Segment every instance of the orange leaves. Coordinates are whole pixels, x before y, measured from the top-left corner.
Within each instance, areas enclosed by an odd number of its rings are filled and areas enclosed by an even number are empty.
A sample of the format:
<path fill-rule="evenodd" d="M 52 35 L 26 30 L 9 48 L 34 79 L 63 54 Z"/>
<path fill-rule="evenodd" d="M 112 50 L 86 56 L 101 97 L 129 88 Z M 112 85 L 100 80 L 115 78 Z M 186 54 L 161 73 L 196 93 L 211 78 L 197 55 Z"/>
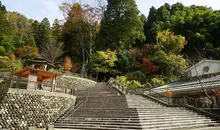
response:
<path fill-rule="evenodd" d="M 38 57 L 39 55 L 38 49 L 34 47 L 30 46 L 24 46 L 16 49 L 16 53 L 18 56 L 18 57 L 26 59 L 32 59 Z"/>
<path fill-rule="evenodd" d="M 162 94 L 165 95 L 163 96 L 170 97 L 174 95 L 174 91 L 171 90 L 170 87 L 167 87 L 166 91 Z"/>
<path fill-rule="evenodd" d="M 16 59 L 16 55 L 15 57 L 14 53 L 10 53 L 9 55 L 9 59 L 14 60 Z"/>
<path fill-rule="evenodd" d="M 159 66 L 154 65 L 151 61 L 146 58 L 143 58 L 142 60 L 142 64 L 138 65 L 140 68 L 149 73 L 156 72 L 159 68 Z"/>
<path fill-rule="evenodd" d="M 70 12 L 69 13 L 69 19 L 76 18 L 82 18 L 83 14 L 83 10 L 79 3 L 74 3 Z"/>
<path fill-rule="evenodd" d="M 64 60 L 64 70 L 67 71 L 71 70 L 72 68 L 71 58 L 67 56 L 66 56 Z"/>

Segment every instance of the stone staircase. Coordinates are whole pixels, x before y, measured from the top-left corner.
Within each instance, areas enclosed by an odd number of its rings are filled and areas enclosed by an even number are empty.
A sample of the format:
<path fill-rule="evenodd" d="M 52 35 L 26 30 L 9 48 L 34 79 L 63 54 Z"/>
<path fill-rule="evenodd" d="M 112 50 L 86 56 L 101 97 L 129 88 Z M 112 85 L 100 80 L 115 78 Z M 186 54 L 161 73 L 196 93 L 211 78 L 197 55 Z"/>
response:
<path fill-rule="evenodd" d="M 131 95 L 123 96 L 125 95 L 120 95 L 113 89 L 109 87 L 106 87 L 104 83 L 100 83 L 94 88 L 90 88 L 85 91 L 81 91 L 77 92 L 77 102 L 85 102 L 81 106 L 71 110 L 64 116 L 58 119 L 54 124 L 55 128 L 64 129 L 80 129 L 109 130 L 128 129 L 165 130 L 176 129 L 199 128 L 212 126 L 216 126 L 219 124 L 214 121 L 208 118 L 183 108 L 172 108 L 163 106 L 152 101 L 144 97 L 136 95 Z"/>

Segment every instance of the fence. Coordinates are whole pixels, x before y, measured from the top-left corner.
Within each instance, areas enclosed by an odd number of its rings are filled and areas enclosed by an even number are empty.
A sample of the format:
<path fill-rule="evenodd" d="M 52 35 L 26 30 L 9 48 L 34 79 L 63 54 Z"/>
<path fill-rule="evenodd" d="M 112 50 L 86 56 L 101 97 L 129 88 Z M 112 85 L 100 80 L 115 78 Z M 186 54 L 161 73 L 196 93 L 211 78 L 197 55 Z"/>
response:
<path fill-rule="evenodd" d="M 0 103 L 1 101 L 4 97 L 6 93 L 7 93 L 10 86 L 10 81 L 6 81 L 2 83 L 0 83 Z"/>
<path fill-rule="evenodd" d="M 68 88 L 65 86 L 56 85 L 58 84 L 56 82 L 52 91 L 51 85 L 51 81 L 48 80 L 48 81 L 39 82 L 35 81 L 29 81 L 26 79 L 7 79 L 7 84 L 3 83 L 5 84 L 0 84 L 0 93 L 2 93 L 9 89 L 8 88 L 25 89 L 29 89 L 42 91 L 55 92 L 68 94 L 73 95 L 75 94 L 75 90 L 71 88 Z M 2 87 L 3 86 L 5 87 Z"/>

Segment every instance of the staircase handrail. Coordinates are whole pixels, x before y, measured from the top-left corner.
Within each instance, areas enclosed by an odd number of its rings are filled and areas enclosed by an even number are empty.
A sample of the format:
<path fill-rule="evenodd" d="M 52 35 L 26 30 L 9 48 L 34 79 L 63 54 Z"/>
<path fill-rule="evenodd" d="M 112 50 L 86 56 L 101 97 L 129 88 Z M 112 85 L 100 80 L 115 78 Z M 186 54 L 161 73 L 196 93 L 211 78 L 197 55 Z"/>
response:
<path fill-rule="evenodd" d="M 81 108 L 81 107 L 84 103 L 82 99 L 79 103 L 74 106 L 73 106 L 69 108 L 68 112 L 63 115 L 61 118 L 57 119 L 60 120 L 60 119 L 64 119 L 64 116 L 66 118 L 66 117 L 68 118 L 70 116 L 70 112 L 71 114 L 75 113 L 79 108 Z M 64 121 L 62 121 L 62 124 Z M 71 111 L 74 110 L 73 112 Z M 75 110 L 74 109 L 75 109 Z"/>
<path fill-rule="evenodd" d="M 208 107 L 200 107 L 202 103 L 203 106 L 208 106 L 210 112 L 211 110 L 211 108 L 212 104 L 210 103 L 205 102 L 192 97 L 185 96 L 181 97 L 177 97 L 169 96 L 171 97 L 165 96 L 162 94 L 155 91 L 151 89 L 150 92 L 152 92 L 153 92 L 154 96 L 150 94 L 152 93 L 149 94 L 149 95 L 156 98 L 161 100 L 168 103 L 168 104 L 175 105 L 179 105 L 183 103 L 189 105 L 202 109 L 206 110 L 205 109 Z M 171 103 L 169 99 L 168 102 L 160 98 L 160 97 L 172 98 L 172 101 Z M 176 100 L 178 99 L 182 99 L 182 103 L 181 100 Z M 191 100 L 193 102 L 188 102 Z M 177 102 L 172 102 L 174 101 L 175 101 Z"/>
<path fill-rule="evenodd" d="M 150 98 L 150 99 L 163 105 L 169 107 L 184 107 L 188 109 L 192 110 L 205 115 L 214 119 L 219 120 L 220 120 L 220 116 L 212 113 L 209 111 L 207 111 L 201 108 L 199 108 L 189 104 L 184 100 L 184 103 L 182 104 L 170 104 L 167 102 L 163 100 L 157 98 L 151 95 L 147 94 L 143 94 L 141 95 L 149 98 Z M 184 99 L 186 99 L 185 97 Z"/>
<path fill-rule="evenodd" d="M 122 95 L 126 95 L 127 93 L 127 88 L 123 85 L 113 78 L 112 77 L 106 82 L 114 88 L 118 90 Z M 115 86 L 115 84 L 116 84 L 116 85 Z"/>

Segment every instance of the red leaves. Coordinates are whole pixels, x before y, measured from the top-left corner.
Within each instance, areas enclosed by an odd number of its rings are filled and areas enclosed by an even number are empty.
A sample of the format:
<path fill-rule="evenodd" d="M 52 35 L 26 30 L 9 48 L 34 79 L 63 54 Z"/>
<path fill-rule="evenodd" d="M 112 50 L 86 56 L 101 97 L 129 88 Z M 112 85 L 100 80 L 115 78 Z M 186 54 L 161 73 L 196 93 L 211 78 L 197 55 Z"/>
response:
<path fill-rule="evenodd" d="M 159 66 L 154 65 L 151 61 L 146 58 L 143 58 L 142 60 L 142 64 L 138 65 L 137 67 L 138 67 L 147 72 L 150 73 L 156 72 L 159 68 Z"/>
<path fill-rule="evenodd" d="M 220 89 L 212 89 L 212 91 L 216 94 L 213 94 L 217 97 L 220 97 Z"/>

